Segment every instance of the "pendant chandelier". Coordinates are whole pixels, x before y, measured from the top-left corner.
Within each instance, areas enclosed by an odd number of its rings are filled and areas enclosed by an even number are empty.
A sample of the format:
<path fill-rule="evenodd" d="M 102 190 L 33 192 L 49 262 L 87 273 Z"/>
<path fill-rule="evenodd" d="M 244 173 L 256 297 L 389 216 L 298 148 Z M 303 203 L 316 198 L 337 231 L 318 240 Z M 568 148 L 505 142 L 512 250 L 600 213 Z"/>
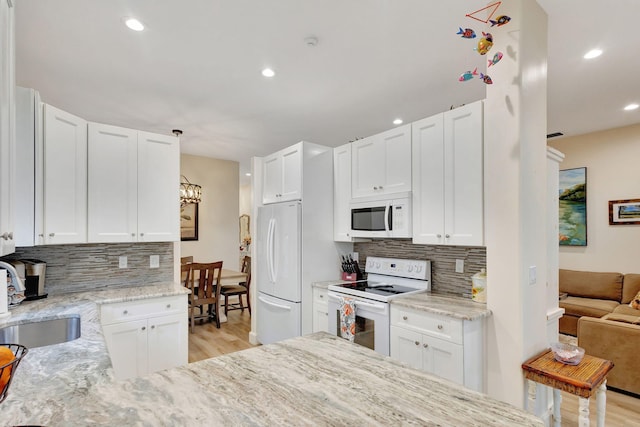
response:
<path fill-rule="evenodd" d="M 180 201 L 181 207 L 191 203 L 201 203 L 201 186 L 199 185 L 190 183 L 188 179 L 183 175 L 181 175 L 180 192 Z"/>

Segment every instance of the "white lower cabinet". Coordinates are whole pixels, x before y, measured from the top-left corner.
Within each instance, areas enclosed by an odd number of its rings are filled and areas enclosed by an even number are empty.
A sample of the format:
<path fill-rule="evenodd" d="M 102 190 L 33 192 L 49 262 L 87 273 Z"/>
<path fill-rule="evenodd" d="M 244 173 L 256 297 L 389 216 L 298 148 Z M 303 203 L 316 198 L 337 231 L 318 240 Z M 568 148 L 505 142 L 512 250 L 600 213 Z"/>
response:
<path fill-rule="evenodd" d="M 464 320 L 403 307 L 398 307 L 392 304 L 391 309 L 390 344 L 390 356 L 407 364 L 414 368 L 423 370 L 477 391 L 484 392 L 484 372 L 485 368 L 484 345 L 484 320 L 480 319 L 472 321 Z"/>
<path fill-rule="evenodd" d="M 319 332 L 321 331 L 328 332 L 328 290 L 321 288 L 313 288 L 313 332 Z"/>
<path fill-rule="evenodd" d="M 101 320 L 106 343 L 115 373 L 116 378 L 121 379 L 132 378 L 165 369 L 188 364 L 188 344 L 187 299 L 186 295 L 169 297 L 155 298 L 120 303 L 106 304 L 101 307 Z"/>

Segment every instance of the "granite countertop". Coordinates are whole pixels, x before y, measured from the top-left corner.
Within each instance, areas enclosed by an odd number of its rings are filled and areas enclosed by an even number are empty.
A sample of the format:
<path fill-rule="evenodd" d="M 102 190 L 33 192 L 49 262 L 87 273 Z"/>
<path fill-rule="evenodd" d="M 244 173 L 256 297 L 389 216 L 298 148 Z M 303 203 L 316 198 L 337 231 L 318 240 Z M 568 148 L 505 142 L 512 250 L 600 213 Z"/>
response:
<path fill-rule="evenodd" d="M 312 282 L 311 285 L 312 287 L 317 288 L 324 289 L 328 289 L 328 286 L 333 285 L 338 285 L 346 283 L 351 283 L 351 281 L 345 281 L 340 279 L 336 279 L 336 280 L 323 281 L 317 282 Z"/>
<path fill-rule="evenodd" d="M 99 304 L 179 294 L 186 291 L 180 286 L 169 284 L 165 286 L 144 287 L 58 296 L 23 304 L 13 310 L 9 325 L 37 318 L 52 318 L 81 314 L 82 337 L 68 343 L 31 349 L 17 371 L 6 401 L 0 405 L 0 425 L 35 424 L 53 426 L 122 425 L 174 426 L 201 425 L 395 425 L 414 424 L 436 426 L 541 426 L 542 422 L 534 416 L 507 404 L 405 365 L 360 346 L 324 333 L 320 333 L 255 348 L 124 381 L 115 380 L 100 326 Z"/>
<path fill-rule="evenodd" d="M 477 303 L 467 298 L 451 296 L 449 295 L 426 292 L 407 296 L 402 296 L 394 299 L 389 303 L 400 307 L 404 307 L 436 314 L 453 317 L 459 319 L 472 321 L 490 316 L 492 314 L 485 304 Z"/>

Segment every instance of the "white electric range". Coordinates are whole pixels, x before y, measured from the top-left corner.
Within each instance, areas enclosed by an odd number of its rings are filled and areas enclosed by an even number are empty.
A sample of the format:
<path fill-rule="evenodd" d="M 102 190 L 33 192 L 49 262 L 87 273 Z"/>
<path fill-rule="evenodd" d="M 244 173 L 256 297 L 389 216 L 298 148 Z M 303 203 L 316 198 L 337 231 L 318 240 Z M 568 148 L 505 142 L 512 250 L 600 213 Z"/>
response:
<path fill-rule="evenodd" d="M 354 341 L 384 355 L 389 355 L 389 328 L 390 324 L 389 307 L 389 301 L 395 298 L 429 291 L 431 287 L 431 262 L 427 260 L 420 260 L 367 257 L 365 269 L 368 280 L 328 286 L 329 332 L 335 335 L 340 335 L 340 304 L 343 297 L 351 300 L 355 309 L 356 323 L 356 332 Z"/>

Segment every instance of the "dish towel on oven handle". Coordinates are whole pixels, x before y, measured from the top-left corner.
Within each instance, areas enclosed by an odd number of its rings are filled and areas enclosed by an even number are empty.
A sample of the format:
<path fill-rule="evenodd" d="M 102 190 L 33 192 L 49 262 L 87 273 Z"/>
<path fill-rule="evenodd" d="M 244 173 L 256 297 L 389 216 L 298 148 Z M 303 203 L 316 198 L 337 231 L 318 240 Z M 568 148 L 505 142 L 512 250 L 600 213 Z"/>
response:
<path fill-rule="evenodd" d="M 340 325 L 341 337 L 347 339 L 351 342 L 354 342 L 356 325 L 355 322 L 355 301 L 351 298 L 339 296 L 340 314 Z"/>

